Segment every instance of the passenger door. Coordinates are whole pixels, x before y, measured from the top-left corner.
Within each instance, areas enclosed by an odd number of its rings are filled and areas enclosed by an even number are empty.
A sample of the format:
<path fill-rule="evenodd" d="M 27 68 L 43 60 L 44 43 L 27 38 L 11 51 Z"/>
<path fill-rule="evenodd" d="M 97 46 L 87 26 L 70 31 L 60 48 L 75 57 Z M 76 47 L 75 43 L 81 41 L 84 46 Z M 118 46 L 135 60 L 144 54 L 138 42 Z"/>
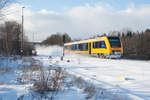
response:
<path fill-rule="evenodd" d="M 91 41 L 89 44 L 89 53 L 91 56 Z"/>

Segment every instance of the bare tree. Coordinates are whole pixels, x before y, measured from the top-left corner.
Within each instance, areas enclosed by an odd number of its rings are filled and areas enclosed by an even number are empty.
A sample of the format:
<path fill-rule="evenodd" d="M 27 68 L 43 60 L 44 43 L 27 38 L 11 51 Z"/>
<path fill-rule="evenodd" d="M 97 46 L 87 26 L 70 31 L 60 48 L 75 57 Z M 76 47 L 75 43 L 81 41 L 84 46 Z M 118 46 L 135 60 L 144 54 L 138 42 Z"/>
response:
<path fill-rule="evenodd" d="M 1 50 L 5 50 L 3 52 L 8 55 L 12 54 L 13 53 L 18 53 L 19 49 L 18 51 L 19 47 L 18 48 L 19 44 L 21 31 L 21 25 L 14 21 L 9 21 L 5 22 L 5 24 L 1 26 L 0 31 L 0 35 L 1 39 L 0 39 L 2 43 L 0 44 L 3 45 Z"/>
<path fill-rule="evenodd" d="M 10 0 L 0 0 L 0 10 L 9 4 L 7 3 L 10 3 Z"/>
<path fill-rule="evenodd" d="M 129 58 L 145 59 L 150 59 L 150 51 L 149 53 L 150 49 L 150 44 L 149 46 L 150 42 L 150 30 L 148 29 L 144 32 L 140 32 L 139 34 L 139 32 L 132 34 L 134 33 L 128 32 L 129 33 L 125 36 L 122 36 L 122 40 L 124 49 L 124 55 Z"/>
<path fill-rule="evenodd" d="M 22 35 L 21 28 L 21 24 L 19 24 L 15 21 L 8 21 L 3 25 L 1 25 L 0 30 L 0 51 L 1 51 L 0 53 L 7 54 L 8 57 L 11 54 L 20 54 L 21 44 L 21 33 Z M 26 36 L 22 36 L 24 37 L 24 45 L 23 47 L 25 48 L 23 48 L 25 52 L 25 55 L 29 54 L 30 56 L 32 51 L 33 45 L 33 44 L 29 42 Z"/>

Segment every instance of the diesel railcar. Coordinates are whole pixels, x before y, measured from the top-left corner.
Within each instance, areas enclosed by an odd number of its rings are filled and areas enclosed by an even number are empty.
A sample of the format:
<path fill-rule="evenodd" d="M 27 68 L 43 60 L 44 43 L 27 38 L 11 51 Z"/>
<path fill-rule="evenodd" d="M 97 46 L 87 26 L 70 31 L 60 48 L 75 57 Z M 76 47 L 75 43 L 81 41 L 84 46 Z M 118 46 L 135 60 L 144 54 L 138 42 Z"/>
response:
<path fill-rule="evenodd" d="M 68 43 L 65 43 L 64 46 L 64 51 L 65 53 L 69 52 L 76 53 L 83 53 L 91 55 L 97 55 L 98 57 L 109 58 L 121 58 L 121 57 L 123 54 L 123 49 L 121 39 L 120 41 L 119 37 L 115 37 L 105 36 L 104 37 L 100 37 L 92 39 L 85 40 L 72 42 Z"/>

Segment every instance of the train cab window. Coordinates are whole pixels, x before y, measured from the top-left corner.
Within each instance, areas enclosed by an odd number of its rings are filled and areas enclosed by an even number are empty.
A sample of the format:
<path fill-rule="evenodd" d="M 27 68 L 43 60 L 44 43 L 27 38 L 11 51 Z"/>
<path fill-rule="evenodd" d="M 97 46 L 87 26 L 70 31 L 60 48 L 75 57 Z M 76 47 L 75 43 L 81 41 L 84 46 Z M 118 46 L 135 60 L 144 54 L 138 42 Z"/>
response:
<path fill-rule="evenodd" d="M 119 37 L 108 37 L 111 47 L 121 47 L 120 41 Z"/>

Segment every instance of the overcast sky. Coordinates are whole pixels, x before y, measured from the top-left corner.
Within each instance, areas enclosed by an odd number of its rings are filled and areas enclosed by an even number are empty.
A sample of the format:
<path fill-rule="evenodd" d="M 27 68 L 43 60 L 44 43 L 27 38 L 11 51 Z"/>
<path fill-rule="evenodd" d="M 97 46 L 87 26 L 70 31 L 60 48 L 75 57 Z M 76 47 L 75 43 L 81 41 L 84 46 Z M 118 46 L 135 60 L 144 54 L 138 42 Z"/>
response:
<path fill-rule="evenodd" d="M 73 38 L 85 38 L 93 36 L 93 35 L 107 33 L 114 30 L 121 30 L 125 28 L 129 28 L 133 30 L 134 31 L 138 30 L 141 31 L 150 28 L 150 0 L 23 0 L 23 2 L 19 3 L 12 4 L 11 6 L 6 9 L 3 10 L 3 13 L 7 15 L 7 18 L 4 20 L 17 20 L 20 24 L 21 22 L 21 7 L 25 5 L 24 14 L 25 18 L 24 19 L 25 24 L 24 24 L 26 35 L 30 38 L 28 39 L 33 40 L 33 33 L 34 35 L 34 41 L 42 41 L 48 36 L 57 32 L 61 32 L 62 33 L 66 32 L 67 33 Z"/>

